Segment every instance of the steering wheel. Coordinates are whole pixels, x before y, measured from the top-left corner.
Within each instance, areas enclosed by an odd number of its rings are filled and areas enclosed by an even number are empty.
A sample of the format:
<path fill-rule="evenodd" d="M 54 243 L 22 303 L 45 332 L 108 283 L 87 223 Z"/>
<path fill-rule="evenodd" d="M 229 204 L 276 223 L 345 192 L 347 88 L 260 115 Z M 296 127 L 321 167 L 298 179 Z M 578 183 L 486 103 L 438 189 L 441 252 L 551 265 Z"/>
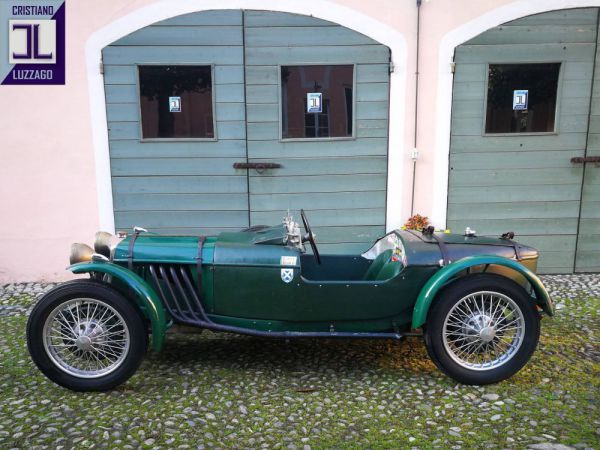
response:
<path fill-rule="evenodd" d="M 314 255 L 317 262 L 317 264 L 321 264 L 320 254 L 319 253 L 316 244 L 314 234 L 312 233 L 310 225 L 308 221 L 305 213 L 303 209 L 301 209 L 301 216 L 305 230 L 306 230 L 306 235 L 302 238 L 302 242 L 306 242 L 308 240 L 311 246 Z"/>

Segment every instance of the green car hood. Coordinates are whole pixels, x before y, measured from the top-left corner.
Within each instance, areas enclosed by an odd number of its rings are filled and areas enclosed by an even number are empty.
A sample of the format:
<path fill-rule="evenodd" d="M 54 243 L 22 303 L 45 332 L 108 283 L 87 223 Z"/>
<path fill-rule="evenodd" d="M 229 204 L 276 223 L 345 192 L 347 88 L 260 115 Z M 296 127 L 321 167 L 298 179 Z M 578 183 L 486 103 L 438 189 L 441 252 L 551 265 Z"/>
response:
<path fill-rule="evenodd" d="M 272 253 L 269 249 L 272 245 L 283 245 L 286 234 L 284 227 L 280 226 L 260 228 L 254 231 L 225 232 L 218 235 L 206 237 L 202 251 L 202 259 L 204 264 L 223 263 L 228 262 L 241 263 L 246 260 L 258 258 L 260 260 L 264 259 L 259 255 Z M 198 255 L 199 236 L 173 236 L 150 233 L 139 233 L 135 240 L 132 259 L 137 263 L 161 263 L 186 264 L 196 263 Z M 114 252 L 113 261 L 123 263 L 128 261 L 130 244 L 133 236 L 129 235 L 119 243 Z M 220 248 L 219 255 L 215 256 L 217 248 Z M 293 255 L 294 250 L 290 249 L 289 253 Z"/>
<path fill-rule="evenodd" d="M 170 236 L 147 233 L 143 233 L 138 235 L 135 241 L 133 251 L 133 260 L 137 263 L 172 263 L 177 264 L 196 263 L 198 255 L 198 248 L 199 236 Z M 132 236 L 130 235 L 118 244 L 114 252 L 113 259 L 116 262 L 127 262 L 129 255 L 129 248 Z M 203 245 L 202 258 L 207 263 L 212 262 L 214 250 L 215 237 L 207 237 Z"/>

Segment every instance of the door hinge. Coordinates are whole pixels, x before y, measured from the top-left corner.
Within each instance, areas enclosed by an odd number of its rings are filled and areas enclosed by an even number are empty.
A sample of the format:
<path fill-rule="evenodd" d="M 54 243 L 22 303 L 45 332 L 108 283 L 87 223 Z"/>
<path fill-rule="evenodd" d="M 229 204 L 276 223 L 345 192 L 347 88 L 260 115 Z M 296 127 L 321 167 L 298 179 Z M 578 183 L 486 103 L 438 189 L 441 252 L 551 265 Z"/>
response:
<path fill-rule="evenodd" d="M 99 63 L 99 70 L 100 74 L 104 74 L 104 65 L 102 59 Z"/>
<path fill-rule="evenodd" d="M 450 61 L 450 69 L 451 73 L 455 73 L 456 64 L 453 60 L 451 63 Z"/>
<path fill-rule="evenodd" d="M 393 61 L 390 61 L 389 64 L 389 73 L 393 73 L 395 71 L 395 67 Z"/>

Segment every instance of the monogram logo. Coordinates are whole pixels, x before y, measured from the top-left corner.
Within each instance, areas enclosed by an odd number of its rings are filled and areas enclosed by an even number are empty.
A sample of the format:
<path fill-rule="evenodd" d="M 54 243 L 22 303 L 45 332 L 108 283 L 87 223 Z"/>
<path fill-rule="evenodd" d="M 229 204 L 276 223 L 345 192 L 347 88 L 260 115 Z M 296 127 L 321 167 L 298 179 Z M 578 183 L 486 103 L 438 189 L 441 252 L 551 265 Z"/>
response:
<path fill-rule="evenodd" d="M 32 64 L 52 64 L 56 63 L 56 20 L 9 20 L 9 64 L 23 63 Z"/>

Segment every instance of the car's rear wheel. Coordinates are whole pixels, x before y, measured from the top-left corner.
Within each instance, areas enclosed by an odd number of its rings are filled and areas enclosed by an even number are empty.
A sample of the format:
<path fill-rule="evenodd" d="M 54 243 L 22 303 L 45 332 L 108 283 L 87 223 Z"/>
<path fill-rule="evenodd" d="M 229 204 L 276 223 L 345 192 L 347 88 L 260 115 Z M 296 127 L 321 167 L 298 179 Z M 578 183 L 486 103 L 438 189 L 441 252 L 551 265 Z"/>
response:
<path fill-rule="evenodd" d="M 109 286 L 93 280 L 78 280 L 60 285 L 46 294 L 35 306 L 29 318 L 27 326 L 27 338 L 28 348 L 32 358 L 40 370 L 50 379 L 60 385 L 76 391 L 101 391 L 110 389 L 124 382 L 134 374 L 143 359 L 147 345 L 147 336 L 143 318 L 135 306 L 118 292 Z"/>
<path fill-rule="evenodd" d="M 477 274 L 468 276 L 453 283 L 436 298 L 429 312 L 425 333 L 425 340 L 430 357 L 443 372 L 462 383 L 483 385 L 498 382 L 511 376 L 520 370 L 530 358 L 538 343 L 540 331 L 540 317 L 535 305 L 523 288 L 511 280 L 494 274 Z"/>

